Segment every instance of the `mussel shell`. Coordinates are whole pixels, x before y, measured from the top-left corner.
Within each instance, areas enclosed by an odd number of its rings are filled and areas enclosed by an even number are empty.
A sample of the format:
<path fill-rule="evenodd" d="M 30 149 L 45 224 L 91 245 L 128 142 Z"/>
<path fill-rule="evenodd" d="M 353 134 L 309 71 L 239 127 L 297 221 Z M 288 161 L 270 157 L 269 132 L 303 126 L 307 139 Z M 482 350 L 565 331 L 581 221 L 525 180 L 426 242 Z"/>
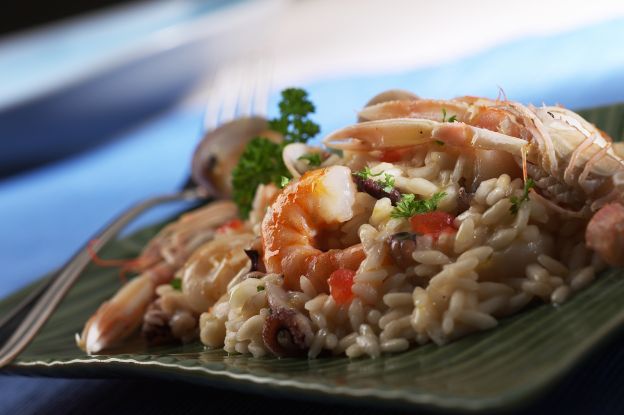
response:
<path fill-rule="evenodd" d="M 371 98 L 364 106 L 366 107 L 389 101 L 417 100 L 421 98 L 413 93 L 409 91 L 400 89 L 392 89 L 380 93 Z"/>
<path fill-rule="evenodd" d="M 193 155 L 191 172 L 194 182 L 210 194 L 221 197 L 229 197 L 232 193 L 231 174 L 247 144 L 251 139 L 257 136 L 265 136 L 268 129 L 268 124 L 266 119 L 262 117 L 244 117 L 225 124 L 218 128 L 207 132 L 197 146 Z"/>

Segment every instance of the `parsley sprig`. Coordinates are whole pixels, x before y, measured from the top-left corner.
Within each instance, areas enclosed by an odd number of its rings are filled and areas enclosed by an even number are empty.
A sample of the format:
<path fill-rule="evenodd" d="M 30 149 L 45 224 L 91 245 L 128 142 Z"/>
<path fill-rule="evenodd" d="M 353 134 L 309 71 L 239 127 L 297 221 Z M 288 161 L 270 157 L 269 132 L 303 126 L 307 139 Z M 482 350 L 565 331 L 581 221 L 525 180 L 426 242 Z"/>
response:
<path fill-rule="evenodd" d="M 510 200 L 512 204 L 510 208 L 510 212 L 515 215 L 520 209 L 522 203 L 529 200 L 529 192 L 535 185 L 533 178 L 529 178 L 525 181 L 523 195 L 519 198 L 515 196 L 511 196 Z"/>
<path fill-rule="evenodd" d="M 241 218 L 248 218 L 257 187 L 261 184 L 273 183 L 279 187 L 285 186 L 292 177 L 285 165 L 282 158 L 283 148 L 288 144 L 296 142 L 304 143 L 315 136 L 319 131 L 319 126 L 307 117 L 316 110 L 305 90 L 296 88 L 289 88 L 282 91 L 279 104 L 280 116 L 269 121 L 270 129 L 281 133 L 285 139 L 280 143 L 276 143 L 264 137 L 256 137 L 248 143 L 232 173 L 233 198 L 239 209 Z"/>
<path fill-rule="evenodd" d="M 283 162 L 282 155 L 282 145 L 271 141 L 262 137 L 256 137 L 248 143 L 232 173 L 233 198 L 239 209 L 240 215 L 244 218 L 248 217 L 257 187 L 261 184 L 274 183 L 279 186 L 282 182 L 282 177 L 286 176 L 290 178 L 290 174 Z"/>
<path fill-rule="evenodd" d="M 308 99 L 308 95 L 305 90 L 297 88 L 289 88 L 282 91 L 282 98 L 279 104 L 280 117 L 273 119 L 269 121 L 269 127 L 273 130 L 282 133 L 285 142 L 290 143 L 298 142 L 305 143 L 319 133 L 320 126 L 309 119 L 308 115 L 315 112 L 315 105 Z"/>
<path fill-rule="evenodd" d="M 431 212 L 437 210 L 438 203 L 446 196 L 446 192 L 437 192 L 429 199 L 417 200 L 415 194 L 403 194 L 401 199 L 391 213 L 391 218 L 409 218 L 417 214 L 421 214 Z"/>

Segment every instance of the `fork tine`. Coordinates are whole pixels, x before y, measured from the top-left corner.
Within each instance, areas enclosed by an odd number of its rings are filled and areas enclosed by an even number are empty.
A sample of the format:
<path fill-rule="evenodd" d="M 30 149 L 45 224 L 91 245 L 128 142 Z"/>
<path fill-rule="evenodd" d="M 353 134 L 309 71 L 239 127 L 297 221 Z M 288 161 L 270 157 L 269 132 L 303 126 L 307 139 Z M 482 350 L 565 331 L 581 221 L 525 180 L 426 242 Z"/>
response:
<path fill-rule="evenodd" d="M 260 63 L 257 69 L 256 82 L 253 90 L 252 113 L 256 115 L 267 117 L 269 96 L 272 86 L 272 76 L 273 66 L 272 61 L 268 59 L 263 59 Z"/>
<path fill-rule="evenodd" d="M 226 122 L 231 121 L 237 117 L 237 109 L 238 103 L 242 90 L 244 89 L 243 84 L 243 72 L 244 68 L 240 65 L 233 65 L 227 70 L 227 74 L 222 81 L 221 88 L 223 88 L 223 100 L 221 106 L 221 111 L 219 119 L 219 124 L 222 124 Z"/>
<path fill-rule="evenodd" d="M 256 59 L 251 61 L 237 62 L 222 68 L 216 72 L 211 86 L 204 118 L 204 131 L 208 131 L 236 118 L 254 115 L 266 116 L 269 95 L 272 82 L 272 65 L 268 59 Z"/>

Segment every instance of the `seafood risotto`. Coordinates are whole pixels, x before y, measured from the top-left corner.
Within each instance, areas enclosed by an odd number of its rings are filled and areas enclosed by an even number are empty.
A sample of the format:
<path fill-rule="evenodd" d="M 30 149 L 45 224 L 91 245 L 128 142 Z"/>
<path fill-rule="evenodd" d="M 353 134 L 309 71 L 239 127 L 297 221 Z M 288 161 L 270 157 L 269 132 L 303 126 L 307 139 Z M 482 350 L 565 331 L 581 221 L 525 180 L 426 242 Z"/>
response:
<path fill-rule="evenodd" d="M 536 302 L 559 304 L 592 282 L 602 268 L 623 265 L 624 223 L 623 191 L 624 163 L 610 137 L 573 112 L 561 107 L 533 107 L 510 101 L 470 97 L 442 100 L 423 99 L 404 91 L 388 91 L 373 98 L 358 114 L 358 122 L 325 136 L 323 149 L 305 144 L 319 129 L 307 116 L 315 110 L 304 90 L 284 90 L 280 116 L 268 123 L 270 130 L 249 141 L 232 173 L 233 200 L 220 200 L 191 212 L 164 228 L 126 268 L 140 274 L 125 285 L 90 318 L 76 343 L 88 353 L 97 353 L 116 345 L 139 329 L 149 344 L 199 340 L 208 347 L 241 354 L 316 357 L 321 354 L 375 357 L 431 342 L 441 345 L 469 333 L 495 327 L 501 317 L 511 315 Z"/>

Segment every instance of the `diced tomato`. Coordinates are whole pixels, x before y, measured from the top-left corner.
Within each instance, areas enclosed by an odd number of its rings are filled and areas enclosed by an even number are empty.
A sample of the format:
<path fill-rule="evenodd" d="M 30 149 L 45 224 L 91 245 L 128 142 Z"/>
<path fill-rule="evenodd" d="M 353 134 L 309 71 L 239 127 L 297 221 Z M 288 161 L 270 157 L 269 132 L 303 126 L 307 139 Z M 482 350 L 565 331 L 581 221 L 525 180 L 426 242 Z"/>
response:
<path fill-rule="evenodd" d="M 331 274 L 328 280 L 331 295 L 337 304 L 345 304 L 350 302 L 353 298 L 353 294 L 351 290 L 356 272 L 349 269 L 338 269 Z"/>
<path fill-rule="evenodd" d="M 429 235 L 437 239 L 441 233 L 451 232 L 455 232 L 456 228 L 453 226 L 454 216 L 442 211 L 431 212 L 422 214 L 418 214 L 410 218 L 410 223 L 413 231 L 420 234 Z"/>
<path fill-rule="evenodd" d="M 379 161 L 387 162 L 391 162 L 389 163 L 400 161 L 402 157 L 402 152 L 398 150 L 393 149 L 389 149 L 387 150 L 383 150 L 380 156 L 379 157 Z"/>
<path fill-rule="evenodd" d="M 239 219 L 232 219 L 219 227 L 216 232 L 221 234 L 226 232 L 230 230 L 236 230 L 240 229 L 243 225 L 243 222 Z"/>

